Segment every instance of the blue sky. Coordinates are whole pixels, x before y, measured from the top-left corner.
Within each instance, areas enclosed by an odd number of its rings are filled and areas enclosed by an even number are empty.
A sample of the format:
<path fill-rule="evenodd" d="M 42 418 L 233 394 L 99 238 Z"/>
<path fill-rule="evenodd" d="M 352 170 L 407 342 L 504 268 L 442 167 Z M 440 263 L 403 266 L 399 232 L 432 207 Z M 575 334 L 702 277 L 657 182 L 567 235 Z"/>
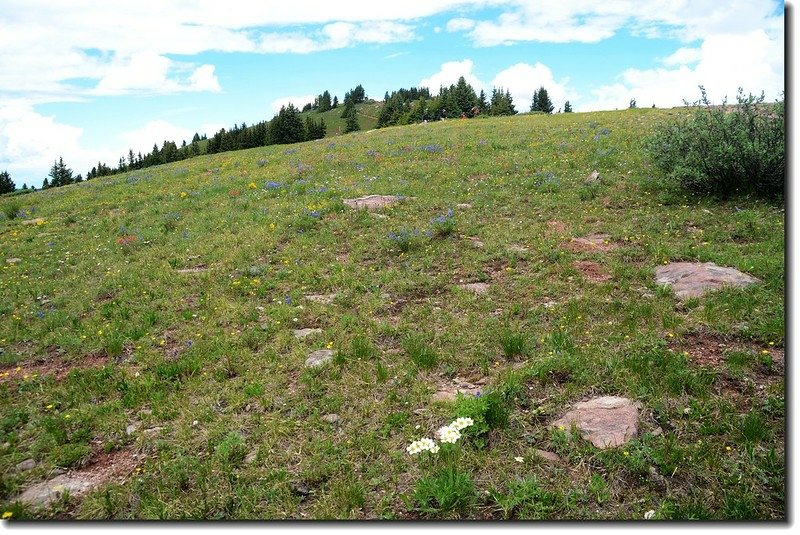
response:
<path fill-rule="evenodd" d="M 392 3 L 347 1 L 321 3 L 307 0 L 289 2 L 191 1 L 98 1 L 0 0 L 0 170 L 8 170 L 16 184 L 40 185 L 54 159 L 62 155 L 69 166 L 83 175 L 97 160 L 113 165 L 130 148 L 144 153 L 165 140 L 189 140 L 194 132 L 212 134 L 221 127 L 270 119 L 281 103 L 292 101 L 298 106 L 326 89 L 339 97 L 360 82 L 373 99 L 400 87 L 427 85 L 434 91 L 463 75 L 477 90 L 503 86 L 511 91 L 518 111 L 527 111 L 533 91 L 543 84 L 558 110 L 569 99 L 575 111 L 625 108 L 633 97 L 640 106 L 670 107 L 698 98 L 697 84 L 704 84 L 713 100 L 735 96 L 737 87 L 778 99 L 784 87 L 784 4 L 770 0 L 548 1 L 492 0 L 433 0 Z"/>

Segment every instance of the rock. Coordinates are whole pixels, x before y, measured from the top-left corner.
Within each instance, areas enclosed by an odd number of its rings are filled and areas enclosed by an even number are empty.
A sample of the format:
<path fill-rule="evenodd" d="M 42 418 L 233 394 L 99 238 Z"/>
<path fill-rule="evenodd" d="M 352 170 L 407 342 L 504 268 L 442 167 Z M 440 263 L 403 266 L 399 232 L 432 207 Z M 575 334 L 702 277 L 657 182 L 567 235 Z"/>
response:
<path fill-rule="evenodd" d="M 479 283 L 471 283 L 459 284 L 460 287 L 477 295 L 485 294 L 489 289 L 489 285 L 487 283 L 483 283 L 477 282 Z"/>
<path fill-rule="evenodd" d="M 298 329 L 293 331 L 295 338 L 302 339 L 312 335 L 320 334 L 323 332 L 322 329 L 316 328 L 306 328 L 302 329 Z"/>
<path fill-rule="evenodd" d="M 340 421 L 340 418 L 338 414 L 333 413 L 329 414 L 328 414 L 321 417 L 321 420 L 331 424 L 334 424 Z"/>
<path fill-rule="evenodd" d="M 596 170 L 594 170 L 584 181 L 585 184 L 598 184 L 601 182 L 600 173 Z"/>
<path fill-rule="evenodd" d="M 674 293 L 679 299 L 702 296 L 706 291 L 719 289 L 725 286 L 742 287 L 761 281 L 756 278 L 732 268 L 718 266 L 713 263 L 675 262 L 666 265 L 657 267 L 655 273 L 657 283 L 671 286 Z"/>
<path fill-rule="evenodd" d="M 316 367 L 321 366 L 325 364 L 333 358 L 334 352 L 333 350 L 326 349 L 322 349 L 313 352 L 309 355 L 305 362 L 307 367 Z"/>
<path fill-rule="evenodd" d="M 73 497 L 85 494 L 94 487 L 94 483 L 90 480 L 82 478 L 78 476 L 60 475 L 50 480 L 36 484 L 24 491 L 16 500 L 35 506 L 46 506 L 55 501 L 66 491 Z"/>
<path fill-rule="evenodd" d="M 481 240 L 476 237 L 468 237 L 473 247 L 478 248 L 483 248 L 485 244 Z"/>
<path fill-rule="evenodd" d="M 292 483 L 292 490 L 297 494 L 301 496 L 307 496 L 311 493 L 309 489 L 304 483 Z"/>
<path fill-rule="evenodd" d="M 456 205 L 456 208 L 461 209 L 470 209 L 472 208 L 472 204 L 466 203 L 461 203 Z"/>
<path fill-rule="evenodd" d="M 194 267 L 179 269 L 175 270 L 176 273 L 184 274 L 193 273 L 200 273 L 205 271 L 208 269 L 206 265 L 202 264 Z"/>
<path fill-rule="evenodd" d="M 555 422 L 550 426 L 569 430 L 573 425 L 578 428 L 583 438 L 589 441 L 598 448 L 603 449 L 620 446 L 636 436 L 638 432 L 638 410 L 636 406 L 630 399 L 614 396 L 605 396 L 576 404 L 573 410 L 568 412 L 564 417 Z"/>
<path fill-rule="evenodd" d="M 557 454 L 536 448 L 535 452 L 537 456 L 548 462 L 553 463 L 558 463 L 562 460 Z"/>
<path fill-rule="evenodd" d="M 15 258 L 8 258 L 7 257 L 6 262 L 10 264 L 15 264 L 21 261 L 21 259 L 19 258 L 13 257 Z"/>
<path fill-rule="evenodd" d="M 15 465 L 14 470 L 16 472 L 22 472 L 31 470 L 36 467 L 36 463 L 34 459 L 27 459 Z"/>
<path fill-rule="evenodd" d="M 129 435 L 133 434 L 135 432 L 139 429 L 139 424 L 137 423 L 132 423 L 126 427 L 126 434 Z"/>
<path fill-rule="evenodd" d="M 257 457 L 257 450 L 254 450 L 247 454 L 247 455 L 244 459 L 244 464 L 248 465 L 253 463 L 256 459 Z"/>
<path fill-rule="evenodd" d="M 577 252 L 608 251 L 613 249 L 617 246 L 610 241 L 611 238 L 608 234 L 598 233 L 593 234 L 582 237 L 573 237 L 567 247 L 572 250 Z"/>
<path fill-rule="evenodd" d="M 509 251 L 517 253 L 525 253 L 529 252 L 527 247 L 515 244 L 512 244 L 508 246 Z"/>
<path fill-rule="evenodd" d="M 162 427 L 157 426 L 157 427 L 150 428 L 143 431 L 143 432 L 146 436 L 151 437 L 158 435 L 164 428 Z"/>
<path fill-rule="evenodd" d="M 360 209 L 364 208 L 368 210 L 374 210 L 383 208 L 391 204 L 401 201 L 403 197 L 392 195 L 368 195 L 368 196 L 351 199 L 343 199 L 342 202 L 347 206 L 354 209 Z"/>
<path fill-rule="evenodd" d="M 440 401 L 451 402 L 456 400 L 458 394 L 460 393 L 467 396 L 475 396 L 480 394 L 481 388 L 480 386 L 464 381 L 455 380 L 452 384 L 445 383 L 438 386 L 437 391 L 433 396 L 433 401 Z"/>
<path fill-rule="evenodd" d="M 43 222 L 45 222 L 43 218 L 34 218 L 36 219 L 23 220 L 21 223 L 24 225 L 40 225 L 45 223 Z"/>
<path fill-rule="evenodd" d="M 334 300 L 339 294 L 333 293 L 331 294 L 312 294 L 304 296 L 307 300 L 318 303 L 326 305 L 332 304 Z"/>

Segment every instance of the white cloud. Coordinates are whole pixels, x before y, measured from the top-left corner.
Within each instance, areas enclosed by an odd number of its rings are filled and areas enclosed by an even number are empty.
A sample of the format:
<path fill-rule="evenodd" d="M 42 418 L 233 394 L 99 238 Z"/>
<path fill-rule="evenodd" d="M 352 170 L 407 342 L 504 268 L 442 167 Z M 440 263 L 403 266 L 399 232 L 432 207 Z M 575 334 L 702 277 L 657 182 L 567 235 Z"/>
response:
<path fill-rule="evenodd" d="M 76 175 L 83 174 L 99 159 L 109 162 L 115 162 L 118 156 L 107 150 L 87 150 L 80 145 L 83 129 L 57 122 L 54 116 L 47 116 L 37 113 L 29 104 L 16 102 L 0 105 L 0 168 L 8 171 L 17 185 L 25 183 L 39 187 L 53 163 L 59 156 L 63 156 L 67 165 L 73 169 Z"/>
<path fill-rule="evenodd" d="M 434 95 L 437 93 L 440 86 L 448 86 L 457 82 L 462 75 L 465 79 L 473 88 L 477 92 L 484 88 L 484 84 L 477 77 L 472 71 L 474 65 L 472 60 L 466 59 L 461 61 L 453 61 L 442 64 L 441 69 L 436 73 L 427 78 L 420 80 L 418 87 L 428 87 Z"/>
<path fill-rule="evenodd" d="M 116 60 L 110 65 L 92 93 L 99 95 L 114 95 L 132 93 L 169 93 L 181 91 L 204 91 L 217 92 L 222 90 L 214 73 L 215 67 L 211 65 L 202 65 L 193 69 L 191 74 L 183 80 L 175 76 L 188 69 L 184 66 L 163 56 L 151 53 L 137 53 L 127 57 Z"/>
<path fill-rule="evenodd" d="M 529 110 L 533 97 L 533 93 L 541 87 L 545 88 L 555 109 L 561 108 L 566 100 L 574 100 L 576 95 L 567 87 L 568 78 L 559 82 L 554 79 L 551 69 L 538 61 L 535 65 L 523 63 L 518 63 L 498 73 L 492 81 L 492 86 L 509 90 L 512 96 L 516 110 L 522 113 Z"/>
<path fill-rule="evenodd" d="M 772 39 L 764 30 L 756 30 L 743 35 L 721 34 L 707 37 L 696 52 L 688 52 L 683 48 L 664 60 L 665 67 L 650 69 L 628 69 L 621 74 L 617 83 L 605 85 L 592 90 L 593 99 L 575 109 L 583 110 L 626 108 L 631 98 L 635 98 L 639 106 L 669 107 L 682 105 L 684 100 L 691 102 L 699 99 L 698 85 L 704 85 L 712 102 L 720 102 L 727 96 L 729 100 L 734 100 L 738 88 L 742 86 L 745 92 L 759 93 L 763 90 L 769 100 L 778 98 L 783 90 L 783 35 Z"/>
<path fill-rule="evenodd" d="M 463 31 L 472 29 L 475 25 L 475 21 L 471 19 L 463 18 L 456 18 L 448 21 L 445 29 L 449 32 Z"/>
<path fill-rule="evenodd" d="M 283 106 L 288 106 L 291 102 L 297 109 L 302 109 L 305 104 L 312 103 L 316 97 L 316 95 L 303 95 L 301 96 L 286 96 L 273 100 L 270 104 L 273 113 L 277 114 Z"/>
<path fill-rule="evenodd" d="M 714 0 L 651 0 L 647 2 L 636 0 L 616 0 L 612 2 L 547 0 L 539 1 L 512 0 L 505 3 L 501 14 L 494 20 L 478 20 L 471 26 L 464 25 L 460 30 L 465 31 L 477 46 L 509 45 L 521 42 L 546 42 L 561 43 L 572 42 L 593 43 L 609 38 L 625 28 L 635 35 L 650 37 L 675 37 L 689 42 L 714 34 L 726 32 L 745 33 L 765 27 L 777 32 L 783 25 L 783 15 L 777 8 L 781 5 L 773 0 L 736 0 L 725 2 Z"/>
<path fill-rule="evenodd" d="M 663 63 L 668 66 L 685 65 L 698 62 L 702 57 L 702 50 L 699 48 L 694 48 L 684 47 L 677 50 L 669 56 L 663 59 Z"/>

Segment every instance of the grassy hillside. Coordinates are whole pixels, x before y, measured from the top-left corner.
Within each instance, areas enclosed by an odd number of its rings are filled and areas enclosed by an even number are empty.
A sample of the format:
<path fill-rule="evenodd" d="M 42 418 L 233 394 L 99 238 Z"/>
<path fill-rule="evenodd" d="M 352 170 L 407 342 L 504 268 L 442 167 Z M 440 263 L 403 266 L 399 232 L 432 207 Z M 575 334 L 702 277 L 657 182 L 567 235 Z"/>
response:
<path fill-rule="evenodd" d="M 335 109 L 320 113 L 313 111 L 305 112 L 300 114 L 301 119 L 305 122 L 305 117 L 309 116 L 317 122 L 321 117 L 327 126 L 326 137 L 329 137 L 343 134 L 345 130 L 346 120 L 341 118 L 344 107 L 341 105 Z M 382 106 L 382 102 L 371 101 L 356 105 L 357 118 L 360 127 L 362 131 L 372 130 L 376 127 Z"/>
<path fill-rule="evenodd" d="M 645 110 L 458 120 L 376 130 L 290 146 L 273 146 L 203 157 L 0 201 L 0 355 L 0 507 L 14 518 L 313 518 L 644 519 L 784 519 L 784 214 L 782 208 L 749 200 L 721 203 L 684 197 L 661 187 L 646 162 L 641 143 L 653 125 L 683 110 Z M 640 435 L 619 448 L 599 450 L 567 429 L 549 427 L 575 403 L 599 395 L 626 396 L 640 403 Z M 749 273 L 762 282 L 681 302 L 654 281 L 654 268 L 672 260 L 710 261 Z M 64 496 L 42 510 L 14 502 L 23 491 L 62 472 L 91 476 L 101 484 L 84 496 Z M 462 415 L 475 420 L 452 451 L 411 456 L 405 448 Z M 405 200 L 378 212 L 352 211 L 341 200 L 369 194 L 402 195 Z M 310 352 L 335 350 L 334 360 L 315 369 L 305 366 Z M 583 250 L 571 239 L 598 233 L 608 235 L 596 250 Z M 470 393 L 453 402 L 434 399 L 436 392 L 461 386 Z M 292 331 L 305 328 L 321 329 L 300 340 Z M 599 184 L 583 182 L 594 169 L 602 176 Z"/>

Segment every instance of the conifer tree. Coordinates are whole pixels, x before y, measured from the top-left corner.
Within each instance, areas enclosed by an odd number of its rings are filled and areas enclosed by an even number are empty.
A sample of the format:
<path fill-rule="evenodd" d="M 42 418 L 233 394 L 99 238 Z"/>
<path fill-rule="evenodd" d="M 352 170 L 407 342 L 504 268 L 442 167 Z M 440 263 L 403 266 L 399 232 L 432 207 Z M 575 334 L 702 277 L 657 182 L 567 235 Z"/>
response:
<path fill-rule="evenodd" d="M 291 102 L 287 106 L 282 106 L 278 114 L 270 121 L 269 128 L 269 139 L 271 144 L 285 144 L 305 141 L 305 128 L 298 111 Z"/>
<path fill-rule="evenodd" d="M 530 109 L 531 112 L 542 112 L 548 114 L 552 114 L 554 107 L 549 97 L 546 89 L 542 85 L 538 90 L 534 92 L 533 99 Z"/>
<path fill-rule="evenodd" d="M 345 108 L 346 117 L 344 117 L 346 120 L 345 130 L 344 133 L 354 132 L 360 130 L 360 126 L 357 120 L 357 115 L 355 107 L 350 100 L 350 104 Z"/>
<path fill-rule="evenodd" d="M 2 171 L 0 174 L 0 194 L 9 193 L 15 191 L 16 187 L 9 174 L 7 171 Z"/>
<path fill-rule="evenodd" d="M 564 113 L 569 113 L 573 112 L 571 105 L 569 101 L 566 101 L 564 105 L 564 110 L 563 108 Z"/>

